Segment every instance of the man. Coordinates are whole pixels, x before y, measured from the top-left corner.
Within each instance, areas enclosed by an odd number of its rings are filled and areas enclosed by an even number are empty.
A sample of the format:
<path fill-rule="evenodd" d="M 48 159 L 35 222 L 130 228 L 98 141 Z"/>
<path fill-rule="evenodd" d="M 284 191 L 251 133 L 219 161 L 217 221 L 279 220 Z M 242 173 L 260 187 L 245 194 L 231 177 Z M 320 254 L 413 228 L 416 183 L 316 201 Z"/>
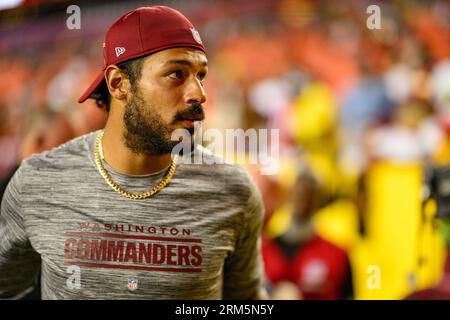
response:
<path fill-rule="evenodd" d="M 208 161 L 213 165 L 185 164 L 171 157 L 172 148 L 180 141 L 171 141 L 171 134 L 177 129 L 186 129 L 193 133 L 194 121 L 204 119 L 202 104 L 207 100 L 201 83 L 208 70 L 204 46 L 199 35 L 187 18 L 177 11 L 163 6 L 138 8 L 126 14 L 113 24 L 107 33 L 103 47 L 104 59 L 103 70 L 78 102 L 93 98 L 110 113 L 104 129 L 75 139 L 50 151 L 35 155 L 23 162 L 8 187 L 2 203 L 0 222 L 0 297 L 18 297 L 32 285 L 41 267 L 42 295 L 44 299 L 136 298 L 161 299 L 248 299 L 261 297 L 262 268 L 259 237 L 263 214 L 260 195 L 249 175 L 239 166 Z M 204 150 L 196 145 L 196 151 Z M 202 157 L 213 157 L 205 153 Z"/>
<path fill-rule="evenodd" d="M 351 272 L 346 250 L 327 239 L 318 232 L 315 217 L 322 210 L 333 210 L 333 203 L 328 203 L 329 197 L 320 182 L 309 169 L 300 171 L 293 189 L 290 201 L 275 212 L 268 224 L 269 228 L 273 228 L 276 222 L 280 223 L 284 220 L 285 230 L 274 236 L 265 238 L 263 242 L 263 253 L 268 281 L 272 287 L 271 294 L 273 298 L 282 297 L 288 299 L 321 300 L 328 300 L 345 299 L 352 293 Z M 297 285 L 297 291 L 292 285 Z M 267 233 L 274 233 L 269 229 Z"/>

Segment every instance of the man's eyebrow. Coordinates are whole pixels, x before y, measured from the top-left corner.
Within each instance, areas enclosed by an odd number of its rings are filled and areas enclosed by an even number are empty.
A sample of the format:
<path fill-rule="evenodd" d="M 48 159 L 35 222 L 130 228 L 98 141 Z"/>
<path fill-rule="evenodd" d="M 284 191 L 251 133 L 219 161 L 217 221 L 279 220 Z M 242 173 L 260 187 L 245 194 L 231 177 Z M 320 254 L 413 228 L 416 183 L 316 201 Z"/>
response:
<path fill-rule="evenodd" d="M 193 63 L 191 61 L 184 59 L 177 59 L 173 60 L 170 60 L 165 63 L 164 62 L 164 66 L 178 64 L 185 65 L 191 67 L 193 66 Z M 202 61 L 201 64 L 202 67 L 206 67 L 207 65 L 207 61 Z"/>

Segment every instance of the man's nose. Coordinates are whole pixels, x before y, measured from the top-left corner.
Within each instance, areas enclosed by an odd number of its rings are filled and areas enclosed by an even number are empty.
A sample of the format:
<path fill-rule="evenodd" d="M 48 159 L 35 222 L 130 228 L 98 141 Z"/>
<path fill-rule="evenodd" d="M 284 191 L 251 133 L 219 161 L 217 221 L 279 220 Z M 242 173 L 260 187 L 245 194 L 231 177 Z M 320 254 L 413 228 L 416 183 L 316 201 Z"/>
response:
<path fill-rule="evenodd" d="M 195 104 L 203 104 L 206 100 L 206 95 L 202 84 L 200 80 L 196 78 L 191 80 L 190 80 L 187 86 L 185 96 L 186 104 L 190 105 Z"/>

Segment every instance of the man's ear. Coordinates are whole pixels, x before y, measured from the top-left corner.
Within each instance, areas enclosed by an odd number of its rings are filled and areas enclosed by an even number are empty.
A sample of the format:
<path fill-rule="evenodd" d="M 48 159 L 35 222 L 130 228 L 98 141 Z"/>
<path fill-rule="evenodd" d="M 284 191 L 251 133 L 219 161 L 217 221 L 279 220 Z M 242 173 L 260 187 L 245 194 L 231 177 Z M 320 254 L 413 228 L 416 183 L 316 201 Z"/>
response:
<path fill-rule="evenodd" d="M 126 100 L 127 97 L 130 91 L 130 83 L 128 79 L 119 68 L 115 65 L 111 65 L 106 68 L 105 73 L 105 79 L 108 90 L 112 98 L 119 100 Z"/>

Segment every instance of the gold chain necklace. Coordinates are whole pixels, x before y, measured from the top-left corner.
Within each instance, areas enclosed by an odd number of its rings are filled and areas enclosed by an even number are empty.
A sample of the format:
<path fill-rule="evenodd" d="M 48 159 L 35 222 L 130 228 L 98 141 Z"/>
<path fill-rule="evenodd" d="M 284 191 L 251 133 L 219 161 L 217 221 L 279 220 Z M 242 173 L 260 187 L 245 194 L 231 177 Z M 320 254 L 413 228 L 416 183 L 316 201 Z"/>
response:
<path fill-rule="evenodd" d="M 103 165 L 101 160 L 105 159 L 104 158 L 103 151 L 102 142 L 104 131 L 101 131 L 98 135 L 96 139 L 95 149 L 94 156 L 95 162 L 100 173 L 110 187 L 117 192 L 123 196 L 129 199 L 136 200 L 141 200 L 146 199 L 154 195 L 164 188 L 171 180 L 176 169 L 176 165 L 175 158 L 172 162 L 164 178 L 160 183 L 150 190 L 145 192 L 139 193 L 135 193 L 129 192 L 120 187 L 112 178 L 109 174 L 105 169 Z"/>

